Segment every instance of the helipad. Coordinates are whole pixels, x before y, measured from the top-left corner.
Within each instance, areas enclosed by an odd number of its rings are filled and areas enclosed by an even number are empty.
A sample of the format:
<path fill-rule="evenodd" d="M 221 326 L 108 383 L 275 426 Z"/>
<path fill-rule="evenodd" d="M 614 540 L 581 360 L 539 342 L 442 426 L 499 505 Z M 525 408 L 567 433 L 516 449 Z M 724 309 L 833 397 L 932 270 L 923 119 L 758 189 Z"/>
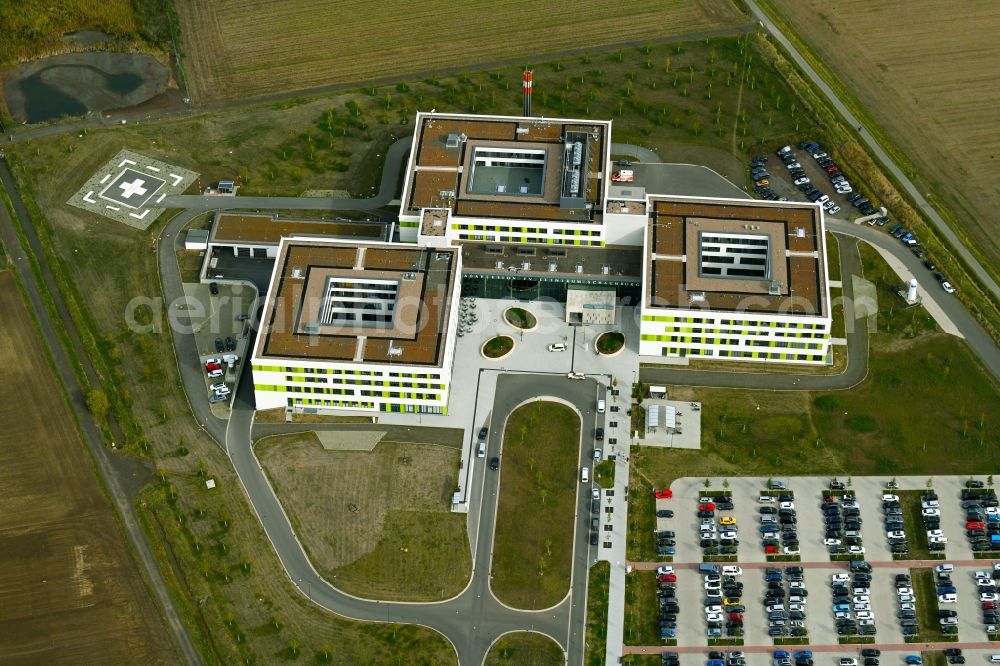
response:
<path fill-rule="evenodd" d="M 138 153 L 122 150 L 92 175 L 70 199 L 68 204 L 141 229 L 146 229 L 163 211 L 162 201 L 169 195 L 183 193 L 196 179 L 198 174 Z"/>

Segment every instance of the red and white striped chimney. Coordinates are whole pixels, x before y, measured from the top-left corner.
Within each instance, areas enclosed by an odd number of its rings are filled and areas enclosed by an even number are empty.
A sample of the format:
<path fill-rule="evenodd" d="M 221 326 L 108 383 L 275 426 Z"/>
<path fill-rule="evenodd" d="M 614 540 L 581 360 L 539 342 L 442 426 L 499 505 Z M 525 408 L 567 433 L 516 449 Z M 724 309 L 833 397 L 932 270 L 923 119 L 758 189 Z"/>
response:
<path fill-rule="evenodd" d="M 532 110 L 531 99 L 533 83 L 533 72 L 530 70 L 525 70 L 522 75 L 523 103 L 523 114 L 526 118 L 532 115 Z"/>

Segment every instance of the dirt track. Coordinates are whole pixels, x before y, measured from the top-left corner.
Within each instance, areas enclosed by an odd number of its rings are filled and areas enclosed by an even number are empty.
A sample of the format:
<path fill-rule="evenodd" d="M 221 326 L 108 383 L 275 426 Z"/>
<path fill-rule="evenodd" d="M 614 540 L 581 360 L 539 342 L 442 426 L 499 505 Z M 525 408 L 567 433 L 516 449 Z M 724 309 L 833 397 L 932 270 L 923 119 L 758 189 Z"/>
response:
<path fill-rule="evenodd" d="M 5 324 L 0 335 L 0 365 L 5 371 L 0 393 L 0 495 L 0 599 L 0 653 L 5 661 L 54 664 L 63 663 L 175 663 L 177 658 L 155 607 L 124 542 L 124 538 L 82 446 L 60 388 L 51 371 L 34 326 L 9 271 L 0 271 L 0 307 Z"/>

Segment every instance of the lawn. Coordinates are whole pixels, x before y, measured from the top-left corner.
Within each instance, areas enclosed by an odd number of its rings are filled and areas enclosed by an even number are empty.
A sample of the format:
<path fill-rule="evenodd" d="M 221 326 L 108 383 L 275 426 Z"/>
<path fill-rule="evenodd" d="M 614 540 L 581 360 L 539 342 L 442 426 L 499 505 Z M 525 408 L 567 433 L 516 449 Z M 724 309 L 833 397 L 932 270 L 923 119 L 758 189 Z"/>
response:
<path fill-rule="evenodd" d="M 537 324 L 537 319 L 531 312 L 523 308 L 516 307 L 508 308 L 504 311 L 504 319 L 511 325 L 519 329 L 533 329 Z"/>
<path fill-rule="evenodd" d="M 450 512 L 451 493 L 455 488 L 460 450 L 436 445 L 381 442 L 371 451 L 337 451 L 324 449 L 312 433 L 265 438 L 254 449 L 318 571 L 339 588 L 356 596 L 405 601 L 435 601 L 453 596 L 463 589 L 471 575 L 471 559 L 465 516 Z"/>
<path fill-rule="evenodd" d="M 956 640 L 955 635 L 945 635 L 940 632 L 939 610 L 933 569 L 928 568 L 910 569 L 911 578 L 916 599 L 916 605 L 917 615 L 921 630 L 919 642 L 947 642 Z"/>
<path fill-rule="evenodd" d="M 605 663 L 607 636 L 609 593 L 610 563 L 606 561 L 599 561 L 592 566 L 588 573 L 587 604 L 586 647 L 584 663 L 587 666 L 600 666 Z"/>
<path fill-rule="evenodd" d="M 659 604 L 657 596 L 656 571 L 634 570 L 626 575 L 625 600 L 625 611 L 623 637 L 624 644 L 646 646 L 662 644 L 657 622 Z"/>
<path fill-rule="evenodd" d="M 483 662 L 483 666 L 562 666 L 565 662 L 565 655 L 562 649 L 557 643 L 547 636 L 539 633 L 523 631 L 505 635 L 494 644 Z"/>
<path fill-rule="evenodd" d="M 577 480 L 580 445 L 580 419 L 574 411 L 558 403 L 538 401 L 520 407 L 509 416 L 504 431 L 503 450 L 505 462 L 501 476 L 494 550 L 492 590 L 506 604 L 525 609 L 543 609 L 558 603 L 568 593 L 572 564 L 573 517 L 579 484 Z"/>
<path fill-rule="evenodd" d="M 605 460 L 594 466 L 594 481 L 603 488 L 612 488 L 614 484 L 616 464 L 615 461 Z"/>
<path fill-rule="evenodd" d="M 571 6 L 555 3 L 541 5 L 523 0 L 505 0 L 489 3 L 479 0 L 456 4 L 442 0 L 399 0 L 390 6 L 369 1 L 350 6 L 352 11 L 332 11 L 322 0 L 296 0 L 281 3 L 227 0 L 208 5 L 194 0 L 179 0 L 175 4 L 181 27 L 183 61 L 195 101 L 204 102 L 259 96 L 339 84 L 353 84 L 387 77 L 398 78 L 453 68 L 483 66 L 500 61 L 519 64 L 541 56 L 603 47 L 622 42 L 641 44 L 669 37 L 739 26 L 746 21 L 731 4 L 700 0 L 637 0 L 628 6 L 630 21 L 613 31 L 606 28 L 620 17 L 618 8 L 598 0 L 582 0 Z M 442 20 L 456 29 L 441 31 Z"/>
<path fill-rule="evenodd" d="M 602 333 L 598 338 L 595 344 L 600 354 L 613 354 L 617 352 L 624 346 L 625 338 L 621 332 L 613 331 Z"/>
<path fill-rule="evenodd" d="M 510 336 L 502 335 L 498 335 L 486 342 L 483 346 L 482 350 L 484 355 L 488 358 L 494 359 L 503 357 L 513 349 L 514 341 Z"/>

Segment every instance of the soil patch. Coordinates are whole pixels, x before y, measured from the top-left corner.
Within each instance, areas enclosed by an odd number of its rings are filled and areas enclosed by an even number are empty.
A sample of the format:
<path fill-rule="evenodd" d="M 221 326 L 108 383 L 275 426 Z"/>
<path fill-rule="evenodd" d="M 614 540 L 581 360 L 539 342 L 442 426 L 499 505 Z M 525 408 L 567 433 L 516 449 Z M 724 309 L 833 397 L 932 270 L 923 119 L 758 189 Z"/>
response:
<path fill-rule="evenodd" d="M 101 111 L 137 106 L 164 92 L 170 79 L 170 71 L 151 55 L 96 52 L 64 54 L 31 62 L 19 67 L 7 82 L 5 91 L 8 108 L 13 117 L 33 124 L 61 117 L 83 115 L 91 111 Z"/>

